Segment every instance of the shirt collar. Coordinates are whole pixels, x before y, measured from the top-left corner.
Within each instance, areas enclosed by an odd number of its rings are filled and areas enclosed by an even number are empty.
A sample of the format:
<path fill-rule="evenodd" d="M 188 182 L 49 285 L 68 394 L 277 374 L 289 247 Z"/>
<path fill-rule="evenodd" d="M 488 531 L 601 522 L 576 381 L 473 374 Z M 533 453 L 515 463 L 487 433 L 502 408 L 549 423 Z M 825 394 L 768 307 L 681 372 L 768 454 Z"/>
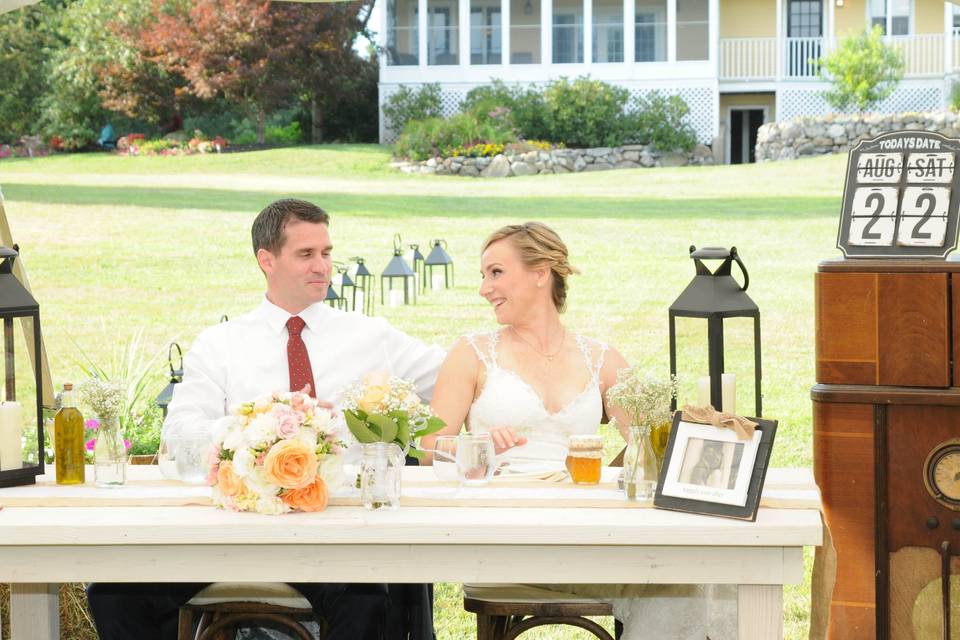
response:
<path fill-rule="evenodd" d="M 292 314 L 272 303 L 265 295 L 259 309 L 260 314 L 268 325 L 274 332 L 279 333 L 286 329 L 286 324 Z M 317 302 L 296 314 L 302 318 L 311 331 L 317 332 L 329 308 L 322 302 Z"/>

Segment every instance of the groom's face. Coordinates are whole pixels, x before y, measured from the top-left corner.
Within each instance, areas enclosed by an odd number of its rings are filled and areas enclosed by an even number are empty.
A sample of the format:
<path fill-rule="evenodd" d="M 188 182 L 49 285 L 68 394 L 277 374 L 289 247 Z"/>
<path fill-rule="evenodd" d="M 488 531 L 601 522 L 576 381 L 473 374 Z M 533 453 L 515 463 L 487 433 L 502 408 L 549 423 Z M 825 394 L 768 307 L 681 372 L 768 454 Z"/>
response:
<path fill-rule="evenodd" d="M 294 314 L 315 303 L 325 299 L 332 272 L 332 245 L 327 224 L 301 221 L 294 219 L 284 227 L 284 241 L 278 253 L 274 254 L 264 249 L 258 251 L 258 259 L 267 279 L 268 298 L 275 304 Z"/>

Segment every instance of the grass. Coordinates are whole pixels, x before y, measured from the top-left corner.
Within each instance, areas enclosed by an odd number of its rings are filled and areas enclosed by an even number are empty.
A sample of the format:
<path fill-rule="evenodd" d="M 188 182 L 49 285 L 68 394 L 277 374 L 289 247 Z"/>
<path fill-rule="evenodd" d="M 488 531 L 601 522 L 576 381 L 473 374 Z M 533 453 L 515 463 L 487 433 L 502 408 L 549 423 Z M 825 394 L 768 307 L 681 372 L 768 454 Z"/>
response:
<path fill-rule="evenodd" d="M 348 145 L 208 156 L 133 158 L 101 154 L 0 161 L 0 177 L 8 218 L 38 300 L 55 384 L 79 379 L 77 344 L 98 363 L 108 361 L 113 349 L 140 332 L 149 352 L 176 339 L 185 349 L 203 327 L 253 308 L 264 288 L 249 245 L 249 227 L 258 210 L 276 197 L 293 196 L 314 200 L 330 212 L 336 256 L 362 255 L 376 274 L 389 261 L 394 233 L 423 247 L 433 238 L 445 238 L 456 266 L 456 287 L 422 296 L 417 306 L 375 311 L 412 335 L 447 346 L 464 331 L 492 329 L 492 315 L 478 295 L 478 245 L 487 234 L 503 224 L 536 219 L 552 225 L 568 243 L 573 263 L 583 272 L 572 281 L 566 322 L 572 329 L 613 344 L 630 362 L 666 375 L 668 371 L 667 308 L 695 273 L 686 252 L 690 244 L 737 246 L 750 274 L 749 293 L 761 310 L 764 414 L 781 421 L 772 461 L 775 466 L 812 466 L 810 388 L 813 383 L 813 275 L 820 260 L 838 257 L 835 240 L 845 157 L 833 157 L 760 165 L 641 170 L 489 180 L 411 176 L 390 170 L 387 147 Z M 682 400 L 691 396 L 695 377 L 706 371 L 705 323 L 689 320 L 678 324 Z M 748 321 L 729 321 L 726 368 L 738 373 L 740 411 L 752 406 L 750 335 Z M 456 585 L 438 587 L 437 632 L 444 640 L 472 636 L 473 616 L 462 612 Z M 786 638 L 807 637 L 810 580 L 785 592 Z M 164 387 L 164 366 L 157 367 L 152 394 Z M 548 630 L 530 638 L 582 637 Z M 610 450 L 619 446 L 610 435 Z"/>

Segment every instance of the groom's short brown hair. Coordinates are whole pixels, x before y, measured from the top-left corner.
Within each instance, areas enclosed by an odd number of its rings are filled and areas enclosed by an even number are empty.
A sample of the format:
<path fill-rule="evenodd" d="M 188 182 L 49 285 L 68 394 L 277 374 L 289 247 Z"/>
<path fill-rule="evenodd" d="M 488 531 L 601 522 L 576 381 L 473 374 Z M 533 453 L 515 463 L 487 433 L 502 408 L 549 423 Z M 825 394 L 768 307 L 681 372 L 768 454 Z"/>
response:
<path fill-rule="evenodd" d="M 254 254 L 256 255 L 259 249 L 264 249 L 275 255 L 279 253 L 285 241 L 284 229 L 292 219 L 318 224 L 329 224 L 329 215 L 319 207 L 307 201 L 291 198 L 276 200 L 263 209 L 254 220 L 251 231 Z"/>

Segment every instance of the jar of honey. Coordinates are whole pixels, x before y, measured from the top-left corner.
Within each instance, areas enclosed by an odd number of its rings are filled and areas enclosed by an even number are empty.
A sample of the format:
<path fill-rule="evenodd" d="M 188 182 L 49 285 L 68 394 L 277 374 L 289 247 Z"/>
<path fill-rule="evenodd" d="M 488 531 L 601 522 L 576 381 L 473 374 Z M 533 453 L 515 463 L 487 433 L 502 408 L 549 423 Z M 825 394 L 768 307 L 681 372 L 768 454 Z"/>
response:
<path fill-rule="evenodd" d="M 594 485 L 599 483 L 601 476 L 603 440 L 601 435 L 570 435 L 568 445 L 568 454 L 566 460 L 566 467 L 573 482 L 577 484 Z"/>

